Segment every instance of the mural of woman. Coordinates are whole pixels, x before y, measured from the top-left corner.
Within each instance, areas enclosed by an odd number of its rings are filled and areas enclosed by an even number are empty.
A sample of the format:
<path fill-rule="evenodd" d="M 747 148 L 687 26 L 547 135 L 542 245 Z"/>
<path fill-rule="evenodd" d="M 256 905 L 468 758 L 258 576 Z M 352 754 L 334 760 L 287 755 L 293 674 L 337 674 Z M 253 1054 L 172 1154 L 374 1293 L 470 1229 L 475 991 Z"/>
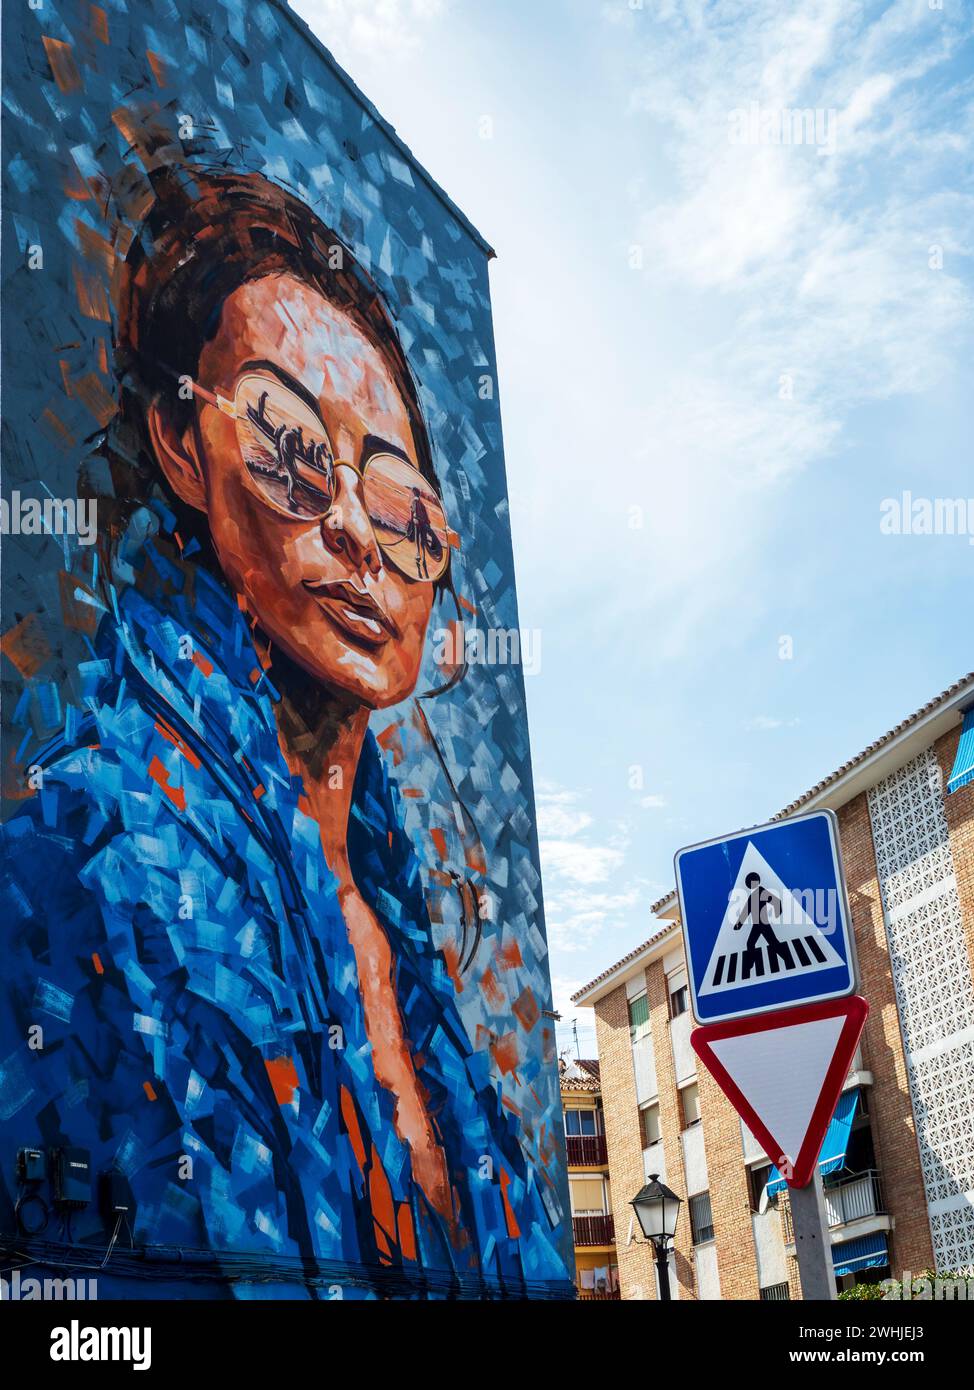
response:
<path fill-rule="evenodd" d="M 152 174 L 154 200 L 115 284 L 118 411 L 107 440 L 116 497 L 112 544 L 102 563 L 106 609 L 84 673 L 87 711 L 34 758 L 41 790 L 5 829 L 32 929 L 18 936 L 7 974 L 21 1026 L 47 974 L 74 997 L 71 1032 L 39 1055 L 32 1084 L 46 1095 L 44 1138 L 89 1147 L 95 1171 L 120 1170 L 131 1185 L 137 1214 L 121 1253 L 194 1249 L 211 1293 L 367 1296 L 515 1295 L 562 1273 L 539 1175 L 525 1158 L 514 1118 L 501 1107 L 484 1051 L 474 1049 L 457 1013 L 455 981 L 434 941 L 419 868 L 369 716 L 415 694 L 434 602 L 451 591 L 451 552 L 460 542 L 442 499 L 417 389 L 392 320 L 370 278 L 307 207 L 262 176 L 167 167 Z M 278 1281 L 248 1282 L 242 1253 L 272 1257 Z M 473 843 L 461 899 L 475 905 L 481 861 Z"/>

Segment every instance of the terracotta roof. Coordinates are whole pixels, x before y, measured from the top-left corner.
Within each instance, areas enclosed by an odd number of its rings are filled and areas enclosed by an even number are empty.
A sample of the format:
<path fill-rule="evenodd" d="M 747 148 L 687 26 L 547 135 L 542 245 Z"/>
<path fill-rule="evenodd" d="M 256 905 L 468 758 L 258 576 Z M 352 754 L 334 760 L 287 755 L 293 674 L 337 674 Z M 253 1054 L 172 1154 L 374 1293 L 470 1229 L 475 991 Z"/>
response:
<path fill-rule="evenodd" d="M 771 821 L 777 821 L 793 814 L 809 801 L 824 791 L 891 742 L 974 682 L 974 671 L 968 673 L 932 699 L 784 808 L 771 817 Z M 645 942 L 592 980 L 572 997 L 573 1002 L 636 957 L 675 924 L 669 922 L 662 930 L 658 931 Z M 654 916 L 678 899 L 674 889 L 651 905 L 650 911 Z"/>
<path fill-rule="evenodd" d="M 598 1059 L 577 1059 L 576 1066 L 582 1070 L 589 1073 L 596 1081 L 600 1081 L 600 1064 Z"/>
<path fill-rule="evenodd" d="M 793 814 L 809 801 L 824 791 L 895 739 L 973 682 L 974 672 L 969 672 L 864 749 L 770 818 L 773 822 Z M 655 915 L 663 908 L 673 903 L 676 898 L 676 891 L 672 891 L 651 905 L 650 912 Z"/>

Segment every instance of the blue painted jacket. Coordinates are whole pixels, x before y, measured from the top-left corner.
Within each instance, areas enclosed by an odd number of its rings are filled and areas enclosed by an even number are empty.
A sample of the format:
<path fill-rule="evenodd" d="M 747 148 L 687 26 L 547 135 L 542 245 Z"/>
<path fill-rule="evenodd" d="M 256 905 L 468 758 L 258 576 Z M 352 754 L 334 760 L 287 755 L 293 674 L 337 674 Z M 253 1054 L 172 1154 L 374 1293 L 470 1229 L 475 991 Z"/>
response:
<path fill-rule="evenodd" d="M 44 769 L 39 788 L 4 829 L 3 999 L 0 1008 L 0 1132 L 5 1184 L 17 1147 L 79 1145 L 91 1151 L 93 1172 L 122 1171 L 137 1204 L 99 1281 L 104 1290 L 152 1296 L 153 1281 L 197 1263 L 199 1279 L 217 1296 L 340 1296 L 563 1293 L 569 1290 L 543 1182 L 520 1150 L 514 1120 L 501 1108 L 487 1053 L 470 1047 L 442 956 L 434 946 L 415 853 L 399 822 L 397 794 L 370 733 L 356 777 L 348 843 L 355 880 L 389 936 L 402 1016 L 460 1203 L 461 1240 L 454 1243 L 412 1179 L 409 1151 L 394 1131 L 393 1098 L 374 1078 L 354 959 L 315 821 L 298 809 L 301 787 L 281 757 L 270 689 L 235 599 L 203 571 L 175 563 L 154 543 L 146 543 L 141 579 L 115 600 L 81 669 L 83 708 L 68 708 L 63 736 L 27 760 Z M 92 1206 L 60 1238 L 104 1245 L 115 1227 Z M 0 1227 L 10 1230 L 13 1187 L 0 1190 Z M 55 1217 L 43 1239 L 56 1247 Z"/>

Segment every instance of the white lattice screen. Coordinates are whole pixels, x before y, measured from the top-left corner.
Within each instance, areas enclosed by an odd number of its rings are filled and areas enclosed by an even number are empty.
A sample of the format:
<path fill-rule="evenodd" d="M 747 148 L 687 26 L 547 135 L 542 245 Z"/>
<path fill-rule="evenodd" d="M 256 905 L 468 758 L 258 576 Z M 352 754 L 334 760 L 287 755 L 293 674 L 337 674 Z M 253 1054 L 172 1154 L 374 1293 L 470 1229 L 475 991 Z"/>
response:
<path fill-rule="evenodd" d="M 941 770 L 930 749 L 869 792 L 869 805 L 897 1003 L 906 1051 L 906 1058 L 937 1269 L 974 1272 L 974 985 L 963 933 L 960 905 L 945 812 Z"/>

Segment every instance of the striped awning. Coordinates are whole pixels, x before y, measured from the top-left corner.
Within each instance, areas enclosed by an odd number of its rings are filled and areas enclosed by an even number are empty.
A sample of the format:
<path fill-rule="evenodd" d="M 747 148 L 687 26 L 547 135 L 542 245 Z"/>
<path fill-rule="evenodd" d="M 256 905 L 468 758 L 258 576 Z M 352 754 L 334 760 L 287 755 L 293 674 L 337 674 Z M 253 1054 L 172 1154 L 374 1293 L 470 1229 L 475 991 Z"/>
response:
<path fill-rule="evenodd" d="M 856 1273 L 869 1268 L 883 1267 L 889 1263 L 887 1236 L 885 1232 L 875 1232 L 832 1247 L 834 1270 L 836 1277 Z"/>
<path fill-rule="evenodd" d="M 956 791 L 974 780 L 974 706 L 965 713 L 961 735 L 954 766 L 949 779 L 947 788 L 948 794 Z"/>
<path fill-rule="evenodd" d="M 844 1167 L 852 1124 L 856 1113 L 860 1093 L 858 1088 L 853 1088 L 841 1094 L 820 1151 L 819 1172 L 824 1177 Z M 777 1168 L 773 1167 L 767 1186 L 768 1197 L 775 1196 L 786 1188 L 787 1184 Z"/>

